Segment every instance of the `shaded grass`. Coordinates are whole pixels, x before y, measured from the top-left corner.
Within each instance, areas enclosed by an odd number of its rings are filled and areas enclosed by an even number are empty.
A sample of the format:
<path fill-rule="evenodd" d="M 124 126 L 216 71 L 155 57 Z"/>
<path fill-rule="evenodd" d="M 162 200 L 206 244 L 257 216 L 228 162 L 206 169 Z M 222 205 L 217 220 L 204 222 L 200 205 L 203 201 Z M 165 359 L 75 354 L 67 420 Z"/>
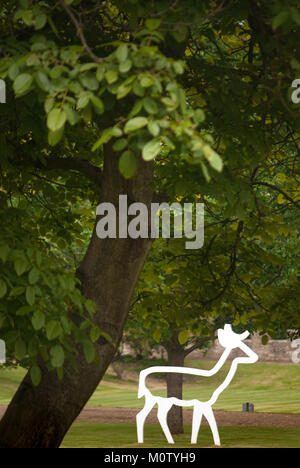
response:
<path fill-rule="evenodd" d="M 240 366 L 229 388 L 222 393 L 214 406 L 216 410 L 240 411 L 244 402 L 252 402 L 255 406 L 255 411 L 285 413 L 300 413 L 300 366 L 293 364 L 274 364 L 259 363 L 249 366 Z M 144 400 L 137 400 L 138 374 L 139 368 L 135 367 L 127 374 L 131 381 L 120 383 L 118 379 L 113 380 L 111 375 L 109 382 L 105 381 L 98 387 L 89 401 L 87 405 L 92 406 L 134 407 L 138 408 L 143 406 Z M 221 372 L 209 379 L 191 376 L 184 384 L 183 398 L 188 399 L 196 398 L 206 401 L 215 389 L 224 379 L 231 365 L 227 362 Z M 152 379 L 147 385 L 157 395 L 166 396 L 166 385 L 163 379 Z M 186 361 L 186 366 L 208 369 L 215 364 L 207 361 Z"/>
<path fill-rule="evenodd" d="M 295 364 L 280 364 L 259 363 L 249 366 L 245 365 L 239 367 L 236 375 L 228 389 L 226 389 L 213 408 L 219 410 L 240 411 L 244 402 L 252 402 L 255 406 L 255 411 L 285 413 L 300 413 L 300 366 Z M 127 382 L 121 382 L 110 369 L 88 402 L 87 406 L 126 407 L 138 408 L 143 406 L 145 399 L 137 400 L 138 374 L 142 368 L 157 364 L 157 361 L 149 361 L 140 363 L 132 360 L 128 365 L 126 373 L 128 378 Z M 226 363 L 221 372 L 209 379 L 191 376 L 184 382 L 184 398 L 188 399 L 197 398 L 201 400 L 206 400 L 225 377 L 230 364 Z M 0 405 L 5 405 L 9 403 L 19 384 L 27 371 L 21 368 L 7 369 L 1 368 L 0 373 Z M 165 396 L 166 384 L 162 377 L 161 379 L 151 379 L 149 386 L 157 395 Z M 215 364 L 207 361 L 186 361 L 186 366 L 208 369 Z"/>
<path fill-rule="evenodd" d="M 145 424 L 145 444 L 137 444 L 136 439 L 136 424 L 98 423 L 79 422 L 81 423 L 74 423 L 65 438 L 61 446 L 64 448 L 170 448 L 188 448 L 192 449 L 208 447 L 213 447 L 213 440 L 209 427 L 205 426 L 201 427 L 199 432 L 198 445 L 190 445 L 191 425 L 185 425 L 185 434 L 178 436 L 174 436 L 175 445 L 169 445 L 166 441 L 160 427 L 155 424 Z M 300 429 L 279 428 L 269 427 L 224 427 L 219 427 L 221 442 L 223 448 L 300 448 Z"/>
<path fill-rule="evenodd" d="M 2 367 L 4 368 L 0 368 L 0 405 L 7 405 L 16 391 L 20 383 L 26 374 L 26 370 L 20 367 L 16 368 L 6 368 Z"/>

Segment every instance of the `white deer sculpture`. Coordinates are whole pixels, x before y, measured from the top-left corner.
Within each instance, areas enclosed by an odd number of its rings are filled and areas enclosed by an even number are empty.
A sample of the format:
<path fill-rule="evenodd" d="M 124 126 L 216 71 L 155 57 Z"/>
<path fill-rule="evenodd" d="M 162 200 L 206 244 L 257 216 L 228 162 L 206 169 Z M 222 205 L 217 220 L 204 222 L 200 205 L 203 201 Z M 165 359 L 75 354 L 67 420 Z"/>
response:
<path fill-rule="evenodd" d="M 219 360 L 211 370 L 202 370 L 191 368 L 167 366 L 154 366 L 141 371 L 139 379 L 139 383 L 138 398 L 145 397 L 145 404 L 143 409 L 136 415 L 138 443 L 143 443 L 144 439 L 144 423 L 149 413 L 156 404 L 158 405 L 157 417 L 165 435 L 169 443 L 173 444 L 174 442 L 167 423 L 167 416 L 169 411 L 173 405 L 184 407 L 193 407 L 193 414 L 191 443 L 196 444 L 203 414 L 208 422 L 212 432 L 215 445 L 220 445 L 220 439 L 216 422 L 213 412 L 212 406 L 217 400 L 220 394 L 225 390 L 232 380 L 239 364 L 249 364 L 254 363 L 258 360 L 258 356 L 243 342 L 249 335 L 248 330 L 241 334 L 237 334 L 233 332 L 230 324 L 226 324 L 224 329 L 218 329 L 218 339 L 220 343 L 225 349 Z M 197 399 L 187 400 L 183 400 L 172 397 L 167 398 L 153 395 L 146 385 L 145 381 L 147 376 L 154 373 L 175 373 L 188 374 L 206 377 L 212 376 L 220 370 L 226 361 L 232 349 L 239 348 L 248 356 L 233 359 L 228 373 L 222 384 L 218 386 L 208 401 L 200 401 Z"/>

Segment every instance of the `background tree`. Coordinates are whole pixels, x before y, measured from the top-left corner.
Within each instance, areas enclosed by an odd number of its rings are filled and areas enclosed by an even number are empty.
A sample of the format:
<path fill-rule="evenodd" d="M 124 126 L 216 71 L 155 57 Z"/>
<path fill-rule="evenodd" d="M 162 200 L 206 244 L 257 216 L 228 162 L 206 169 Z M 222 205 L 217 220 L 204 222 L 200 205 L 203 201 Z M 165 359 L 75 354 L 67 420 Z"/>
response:
<path fill-rule="evenodd" d="M 146 337 L 152 337 L 167 351 L 168 365 L 183 366 L 185 358 L 195 349 L 209 346 L 214 339 L 215 331 L 228 322 L 251 331 L 259 330 L 265 344 L 268 336 L 278 336 L 279 331 L 287 337 L 288 328 L 299 329 L 300 322 L 297 312 L 299 297 L 298 278 L 290 272 L 299 266 L 297 256 L 287 257 L 280 247 L 293 246 L 297 230 L 282 222 L 267 237 L 268 242 L 272 241 L 271 245 L 260 238 L 247 220 L 244 225 L 237 223 L 235 218 L 222 221 L 215 199 L 210 214 L 206 219 L 206 242 L 201 250 L 193 252 L 180 249 L 177 240 L 156 242 L 138 284 L 137 302 L 128 322 L 126 337 L 136 334 L 137 323 L 139 334 L 145 337 L 140 345 L 146 342 Z M 182 399 L 182 374 L 173 374 L 167 381 L 167 395 Z M 182 408 L 176 408 L 169 415 L 169 424 L 175 434 L 183 432 L 182 415 Z M 255 209 L 244 216 L 255 219 Z M 273 217 L 278 221 L 275 204 Z"/>
<path fill-rule="evenodd" d="M 58 1 L 55 5 L 26 0 L 1 3 L 0 74 L 8 83 L 8 104 L 0 107 L 1 145 L 1 174 L 4 191 L 3 213 L 20 198 L 22 223 L 32 216 L 32 201 L 27 194 L 31 192 L 39 206 L 46 203 L 48 216 L 34 217 L 31 228 L 36 227 L 36 237 L 29 236 L 29 243 L 36 247 L 38 240 L 55 253 L 58 248 L 68 251 L 69 240 L 87 231 L 77 220 L 80 213 L 71 207 L 87 199 L 87 209 L 101 201 L 117 204 L 119 194 L 127 194 L 130 201 L 141 201 L 149 207 L 155 192 L 166 195 L 170 201 L 182 191 L 191 197 L 196 193 L 205 198 L 208 210 L 212 198 L 226 204 L 225 216 L 238 218 L 232 235 L 237 236 L 244 222 L 244 206 L 255 206 L 265 218 L 264 226 L 251 226 L 262 236 L 270 213 L 260 194 L 267 188 L 281 197 L 280 202 L 297 204 L 297 110 L 291 107 L 288 93 L 291 83 L 292 67 L 299 67 L 294 45 L 298 35 L 299 13 L 292 0 L 286 3 L 220 1 L 213 3 L 206 1 L 145 2 L 141 1 Z M 61 381 L 43 359 L 40 345 L 30 361 L 41 384 L 34 386 L 29 374 L 21 385 L 0 424 L 1 445 L 9 447 L 56 447 L 98 384 L 112 359 L 121 337 L 135 286 L 152 243 L 149 239 L 98 239 L 94 230 L 87 251 L 75 272 L 80 284 L 80 294 L 65 286 L 66 298 L 55 301 L 56 285 L 42 287 L 48 270 L 36 280 L 36 272 L 20 286 L 14 277 L 0 284 L 3 299 L 17 285 L 25 288 L 20 295 L 20 303 L 34 305 L 33 296 L 45 301 L 41 310 L 46 317 L 46 296 L 52 298 L 53 308 L 48 320 L 54 320 L 63 328 L 60 317 L 66 315 L 75 325 L 74 329 L 85 330 L 86 300 L 92 300 L 97 305 L 93 321 L 95 348 L 88 356 L 98 360 L 87 364 L 76 336 L 66 340 L 62 331 L 57 337 L 67 359 Z M 26 322 L 28 333 L 23 335 L 21 348 L 39 333 L 39 343 L 48 349 L 54 344 L 47 341 L 47 316 L 40 330 L 35 330 L 32 321 L 33 309 L 18 318 L 15 308 L 4 306 L 5 336 L 12 318 L 19 336 Z M 17 249 L 14 244 L 20 222 L 16 218 L 10 228 L 11 238 L 2 238 L 2 252 Z M 39 268 L 34 255 L 26 251 L 27 269 Z M 76 373 L 68 361 L 73 352 L 68 346 L 76 348 Z M 285 174 L 284 189 L 275 184 L 279 173 Z M 69 302 L 77 296 L 75 307 L 69 308 Z M 3 254 L 2 261 L 16 262 Z M 75 274 L 71 268 L 70 273 L 75 283 Z"/>

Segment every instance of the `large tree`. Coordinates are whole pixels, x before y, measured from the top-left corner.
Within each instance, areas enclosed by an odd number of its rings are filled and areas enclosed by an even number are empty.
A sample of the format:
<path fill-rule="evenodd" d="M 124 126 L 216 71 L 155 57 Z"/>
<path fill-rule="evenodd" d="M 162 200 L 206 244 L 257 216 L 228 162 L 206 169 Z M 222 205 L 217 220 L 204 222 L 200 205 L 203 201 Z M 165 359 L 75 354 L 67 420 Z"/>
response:
<path fill-rule="evenodd" d="M 268 188 L 281 197 L 279 201 L 297 205 L 297 110 L 291 107 L 288 92 L 292 78 L 291 67 L 299 67 L 295 50 L 298 34 L 299 14 L 292 0 L 282 6 L 280 2 L 192 1 L 102 1 L 60 0 L 53 5 L 46 2 L 17 0 L 1 3 L 0 73 L 7 83 L 7 104 L 0 105 L 1 149 L 1 206 L 3 223 L 9 223 L 1 234 L 1 273 L 0 294 L 3 299 L 1 319 L 3 337 L 21 361 L 25 355 L 31 370 L 20 386 L 0 424 L 0 438 L 2 447 L 58 447 L 66 432 L 101 380 L 121 338 L 136 283 L 152 244 L 151 239 L 100 239 L 94 226 L 87 251 L 79 263 L 71 265 L 70 260 L 90 225 L 86 211 L 102 201 L 118 205 L 119 194 L 127 194 L 129 201 L 143 202 L 148 208 L 155 198 L 172 201 L 176 195 L 206 193 L 208 210 L 211 196 L 228 201 L 226 216 L 237 216 L 237 235 L 244 220 L 243 206 L 254 205 L 262 216 L 268 216 L 268 207 L 261 200 L 258 188 Z M 269 180 L 279 172 L 284 176 L 283 186 Z"/>

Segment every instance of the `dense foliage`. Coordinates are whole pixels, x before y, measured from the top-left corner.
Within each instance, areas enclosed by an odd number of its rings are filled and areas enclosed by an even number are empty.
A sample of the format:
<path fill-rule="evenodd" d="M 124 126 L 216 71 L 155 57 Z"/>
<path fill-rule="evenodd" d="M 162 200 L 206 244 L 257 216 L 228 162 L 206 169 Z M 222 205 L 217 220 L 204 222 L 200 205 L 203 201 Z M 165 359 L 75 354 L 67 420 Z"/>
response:
<path fill-rule="evenodd" d="M 39 382 L 38 360 L 41 355 L 61 375 L 65 357 L 72 359 L 74 341 L 82 343 L 88 362 L 95 358 L 92 342 L 99 338 L 101 330 L 92 323 L 94 307 L 81 293 L 75 273 L 93 226 L 93 210 L 97 204 L 102 181 L 103 155 L 107 148 L 119 154 L 119 170 L 128 180 L 137 174 L 140 157 L 155 164 L 153 187 L 162 200 L 200 201 L 205 204 L 207 222 L 205 248 L 193 255 L 186 252 L 180 240 L 172 240 L 167 247 L 159 240 L 142 279 L 148 297 L 143 303 L 147 310 L 157 308 L 162 314 L 155 321 L 154 333 L 157 339 L 165 313 L 182 331 L 181 339 L 187 338 L 185 310 L 192 309 L 193 333 L 204 332 L 220 313 L 238 323 L 251 323 L 269 334 L 280 321 L 299 328 L 297 302 L 299 293 L 297 269 L 293 262 L 299 254 L 296 242 L 299 226 L 295 219 L 299 209 L 299 126 L 298 107 L 290 102 L 290 87 L 300 68 L 300 58 L 296 47 L 299 34 L 299 13 L 296 2 L 216 1 L 89 1 L 73 0 L 53 2 L 26 0 L 1 2 L 0 75 L 7 83 L 7 104 L 0 106 L 1 202 L 0 265 L 0 311 L 1 337 L 6 340 L 10 357 L 33 366 L 32 375 L 35 383 Z M 283 268 L 284 257 L 289 257 L 289 271 Z M 292 258 L 286 251 L 292 249 Z"/>

